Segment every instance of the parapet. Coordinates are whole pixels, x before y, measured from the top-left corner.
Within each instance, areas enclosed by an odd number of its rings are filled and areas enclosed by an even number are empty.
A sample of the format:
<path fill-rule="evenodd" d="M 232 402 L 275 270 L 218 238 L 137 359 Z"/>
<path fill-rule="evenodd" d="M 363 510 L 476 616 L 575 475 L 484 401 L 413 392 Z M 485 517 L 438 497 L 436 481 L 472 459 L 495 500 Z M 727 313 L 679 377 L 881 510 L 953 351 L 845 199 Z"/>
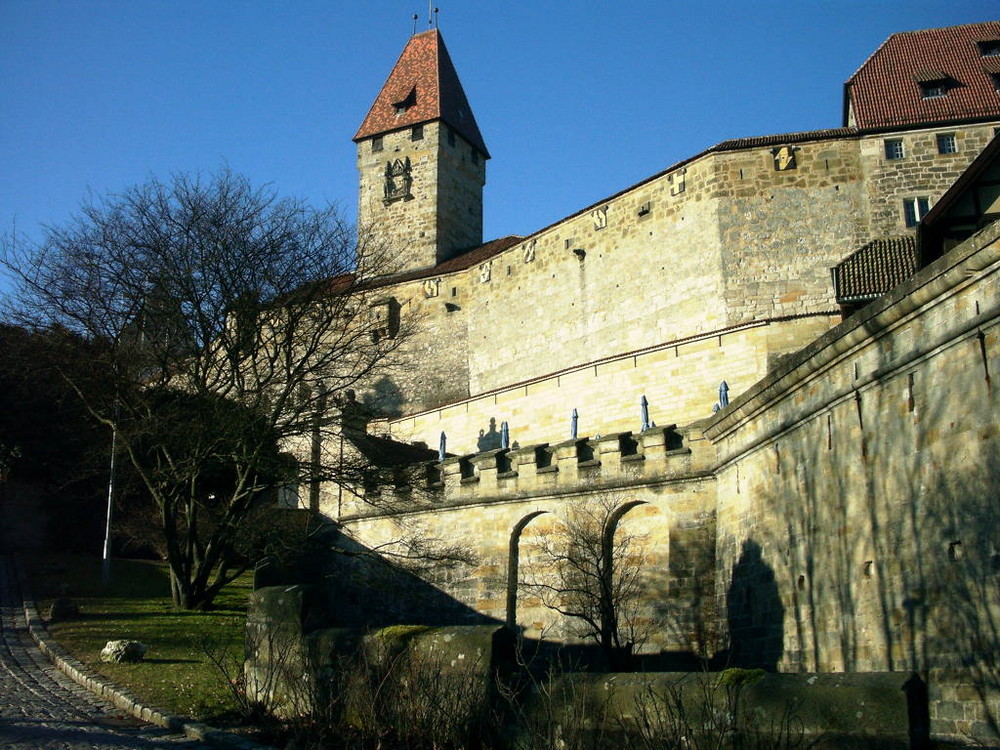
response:
<path fill-rule="evenodd" d="M 685 480 L 710 474 L 714 463 L 714 447 L 702 436 L 700 426 L 692 425 L 682 428 L 670 425 L 655 427 L 636 433 L 630 431 L 590 437 L 581 437 L 553 444 L 543 443 L 449 457 L 441 462 L 425 462 L 386 472 L 375 487 L 368 488 L 367 504 L 349 510 L 345 516 L 370 516 L 384 513 L 423 510 L 441 505 L 493 502 L 555 494 Z"/>

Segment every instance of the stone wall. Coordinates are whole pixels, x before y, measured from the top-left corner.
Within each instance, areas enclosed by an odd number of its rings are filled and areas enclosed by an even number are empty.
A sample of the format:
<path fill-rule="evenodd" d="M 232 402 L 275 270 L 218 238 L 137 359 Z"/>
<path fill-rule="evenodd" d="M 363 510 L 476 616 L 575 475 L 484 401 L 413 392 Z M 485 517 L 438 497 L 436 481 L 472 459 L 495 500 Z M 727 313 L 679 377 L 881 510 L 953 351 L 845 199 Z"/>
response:
<path fill-rule="evenodd" d="M 632 405 L 644 392 L 673 422 L 700 418 L 714 403 L 711 393 L 724 378 L 736 392 L 762 377 L 775 358 L 801 348 L 839 318 L 829 269 L 869 240 L 911 232 L 902 223 L 902 198 L 924 196 L 933 204 L 989 140 L 992 124 L 954 128 L 958 153 L 938 155 L 935 130 L 803 140 L 785 146 L 794 157 L 794 169 L 776 169 L 781 146 L 767 145 L 707 152 L 536 233 L 511 249 L 469 269 L 387 287 L 384 294 L 399 299 L 402 319 L 410 321 L 419 334 L 401 352 L 398 369 L 381 388 L 392 390 L 407 421 L 391 425 L 392 435 L 435 444 L 442 429 L 458 441 L 456 450 L 474 450 L 479 430 L 489 431 L 490 419 L 519 423 L 526 440 L 553 439 L 574 407 L 588 411 L 595 431 L 628 429 Z M 388 221 L 396 242 L 415 253 L 432 231 L 428 215 L 435 200 L 455 203 L 441 214 L 442 225 L 469 211 L 469 187 L 477 184 L 471 161 L 451 164 L 469 149 L 448 146 L 442 130 L 428 124 L 422 141 L 411 142 L 407 131 L 385 136 L 385 152 L 411 154 L 416 166 L 428 144 L 437 143 L 441 172 L 421 179 L 438 181 L 437 199 L 420 192 L 406 205 L 376 206 L 374 216 L 404 210 L 409 219 Z M 654 353 L 689 354 L 715 334 L 725 351 L 700 354 L 665 373 Z M 762 340 L 730 329 L 754 323 L 780 324 L 781 336 Z M 367 155 L 362 161 L 363 194 L 376 194 L 382 180 Z M 883 142 L 890 137 L 904 141 L 905 158 L 887 161 Z M 632 354 L 634 372 L 601 379 L 600 367 L 624 370 Z M 597 377 L 589 383 L 581 375 L 592 365 Z M 514 400 L 506 415 L 500 402 Z M 535 393 L 518 390 L 527 382 Z M 440 406 L 428 421 L 427 409 Z"/>
<path fill-rule="evenodd" d="M 902 235 L 912 231 L 904 225 L 903 199 L 926 196 L 930 206 L 948 189 L 995 135 L 996 122 L 952 127 L 913 130 L 863 137 L 860 142 L 862 174 L 867 195 L 865 200 L 869 225 L 868 234 L 873 237 Z M 949 154 L 939 154 L 936 137 L 939 133 L 955 135 L 957 152 Z M 899 159 L 886 159 L 885 144 L 888 139 L 902 141 L 904 156 Z"/>
<path fill-rule="evenodd" d="M 795 168 L 776 170 L 776 146 L 721 153 L 715 157 L 715 189 L 725 285 L 724 300 L 728 324 L 837 309 L 829 269 L 871 238 L 864 229 L 865 199 L 856 138 L 841 138 L 798 143 L 784 147 L 793 150 Z"/>
<path fill-rule="evenodd" d="M 614 535 L 631 542 L 620 563 L 638 570 L 644 590 L 658 593 L 642 602 L 636 620 L 643 636 L 640 651 L 654 653 L 666 651 L 706 652 L 705 627 L 712 602 L 707 592 L 714 568 L 714 485 L 704 473 L 712 458 L 711 448 L 695 433 L 656 428 L 634 436 L 630 434 L 607 436 L 598 441 L 568 441 L 554 446 L 527 446 L 516 451 L 494 451 L 446 460 L 437 476 L 416 471 L 407 486 L 385 487 L 381 496 L 347 509 L 341 519 L 346 531 L 365 545 L 391 553 L 406 550 L 411 539 L 421 539 L 426 549 L 461 548 L 474 552 L 475 560 L 470 566 L 426 573 L 442 591 L 482 614 L 515 627 L 526 637 L 580 641 L 578 622 L 558 616 L 545 602 L 538 586 L 550 582 L 552 553 L 568 542 L 565 523 L 578 512 L 606 504 L 621 512 Z M 546 540 L 559 539 L 554 549 Z"/>
<path fill-rule="evenodd" d="M 992 226 L 933 264 L 889 296 L 842 323 L 740 398 L 705 431 L 719 450 L 716 593 L 718 610 L 725 611 L 735 656 L 761 654 L 782 670 L 853 671 L 963 669 L 966 682 L 984 689 L 987 699 L 965 693 L 969 705 L 936 720 L 939 734 L 985 733 L 984 709 L 998 710 L 1000 606 L 996 496 L 1000 481 L 1000 408 L 995 381 L 1000 364 L 1000 225 Z M 932 692 L 946 689 L 932 681 Z"/>
<path fill-rule="evenodd" d="M 441 432 L 446 433 L 448 453 L 464 455 L 499 446 L 499 429 L 507 421 L 511 440 L 523 445 L 544 442 L 560 442 L 570 436 L 571 412 L 578 411 L 578 434 L 596 436 L 641 428 L 640 399 L 646 396 L 651 419 L 658 424 L 687 423 L 710 415 L 719 397 L 719 383 L 727 381 L 731 399 L 765 375 L 770 365 L 826 330 L 840 317 L 819 315 L 814 317 L 757 323 L 660 344 L 643 350 L 581 364 L 559 373 L 508 386 L 470 398 L 462 398 L 425 411 L 416 411 L 372 427 L 403 441 L 419 441 L 437 447 Z M 462 373 L 454 350 L 441 350 L 442 369 L 426 375 L 428 387 L 436 393 L 446 392 L 448 363 L 454 366 L 452 373 Z M 416 384 L 416 373 L 393 375 Z M 436 339 L 421 334 L 419 339 L 430 347 Z"/>
<path fill-rule="evenodd" d="M 430 122 L 414 128 L 406 128 L 359 142 L 357 162 L 359 173 L 359 226 L 377 230 L 381 240 L 394 250 L 398 257 L 397 271 L 402 272 L 431 267 L 461 251 L 474 247 L 482 242 L 482 188 L 485 182 L 485 159 L 477 152 L 474 160 L 472 147 L 457 134 L 450 140 L 447 126 L 439 122 Z M 407 194 L 391 201 L 385 201 L 386 165 L 397 160 L 402 164 L 409 160 L 410 189 Z M 405 177 L 399 176 L 396 185 L 401 186 Z"/>

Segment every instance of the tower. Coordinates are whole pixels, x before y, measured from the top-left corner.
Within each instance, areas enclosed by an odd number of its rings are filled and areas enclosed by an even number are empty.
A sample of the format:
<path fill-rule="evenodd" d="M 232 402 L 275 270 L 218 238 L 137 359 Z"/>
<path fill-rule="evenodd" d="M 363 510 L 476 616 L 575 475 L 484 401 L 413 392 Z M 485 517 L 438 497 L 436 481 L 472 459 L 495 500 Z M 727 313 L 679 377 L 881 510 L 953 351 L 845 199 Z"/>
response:
<path fill-rule="evenodd" d="M 485 162 L 489 155 L 456 72 L 438 29 L 432 29 L 411 37 L 353 139 L 357 145 L 360 183 L 359 200 L 359 226 L 376 228 L 398 257 L 398 272 L 428 268 L 482 242 L 482 190 L 485 183 Z"/>

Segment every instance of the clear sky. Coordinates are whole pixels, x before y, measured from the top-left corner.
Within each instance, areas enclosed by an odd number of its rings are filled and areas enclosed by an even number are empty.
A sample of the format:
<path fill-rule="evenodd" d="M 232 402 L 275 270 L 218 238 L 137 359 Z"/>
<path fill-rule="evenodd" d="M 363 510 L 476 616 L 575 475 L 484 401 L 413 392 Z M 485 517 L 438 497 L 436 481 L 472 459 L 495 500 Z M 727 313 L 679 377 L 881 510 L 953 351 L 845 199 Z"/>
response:
<path fill-rule="evenodd" d="M 353 136 L 412 31 L 416 12 L 418 31 L 427 29 L 427 2 L 401 0 L 0 0 L 0 231 L 39 236 L 42 223 L 63 223 L 90 191 L 100 195 L 155 176 L 228 167 L 311 203 L 337 202 L 354 218 L 357 186 Z M 841 126 L 842 85 L 887 36 L 894 32 L 990 20 L 1000 16 L 995 0 L 760 0 L 596 2 L 592 0 L 511 2 L 440 0 L 439 25 L 493 159 L 487 164 L 484 239 L 534 231 L 725 139 Z"/>

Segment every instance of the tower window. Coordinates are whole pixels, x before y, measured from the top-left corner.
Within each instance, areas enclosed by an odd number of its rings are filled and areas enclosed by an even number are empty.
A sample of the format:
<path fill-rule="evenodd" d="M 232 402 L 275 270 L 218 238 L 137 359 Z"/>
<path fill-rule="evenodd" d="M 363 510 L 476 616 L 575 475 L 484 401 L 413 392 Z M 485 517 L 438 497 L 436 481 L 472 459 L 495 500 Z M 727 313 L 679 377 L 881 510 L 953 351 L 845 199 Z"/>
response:
<path fill-rule="evenodd" d="M 411 131 L 411 141 L 415 141 L 422 140 L 424 136 L 423 125 L 414 125 Z"/>
<path fill-rule="evenodd" d="M 908 198 L 903 200 L 904 218 L 905 226 L 911 228 L 916 226 L 927 213 L 929 209 L 929 198 L 925 197 Z"/>
<path fill-rule="evenodd" d="M 945 134 L 936 134 L 937 149 L 939 154 L 952 154 L 958 152 L 955 133 L 949 133 Z"/>
<path fill-rule="evenodd" d="M 372 152 L 381 152 L 383 149 L 383 139 L 381 135 L 372 139 L 372 144 L 371 148 Z"/>
<path fill-rule="evenodd" d="M 470 150 L 471 150 L 471 160 L 473 164 L 478 164 L 479 160 L 479 156 L 476 149 L 473 145 Z"/>
<path fill-rule="evenodd" d="M 447 138 L 449 146 L 455 147 L 456 143 L 456 138 L 454 130 L 448 126 L 447 131 Z"/>
<path fill-rule="evenodd" d="M 416 104 L 416 90 L 414 86 L 404 99 L 395 103 L 395 111 L 397 115 L 403 114 Z"/>
<path fill-rule="evenodd" d="M 903 140 L 901 139 L 888 139 L 884 141 L 885 154 L 886 160 L 894 160 L 903 159 L 905 155 Z"/>

